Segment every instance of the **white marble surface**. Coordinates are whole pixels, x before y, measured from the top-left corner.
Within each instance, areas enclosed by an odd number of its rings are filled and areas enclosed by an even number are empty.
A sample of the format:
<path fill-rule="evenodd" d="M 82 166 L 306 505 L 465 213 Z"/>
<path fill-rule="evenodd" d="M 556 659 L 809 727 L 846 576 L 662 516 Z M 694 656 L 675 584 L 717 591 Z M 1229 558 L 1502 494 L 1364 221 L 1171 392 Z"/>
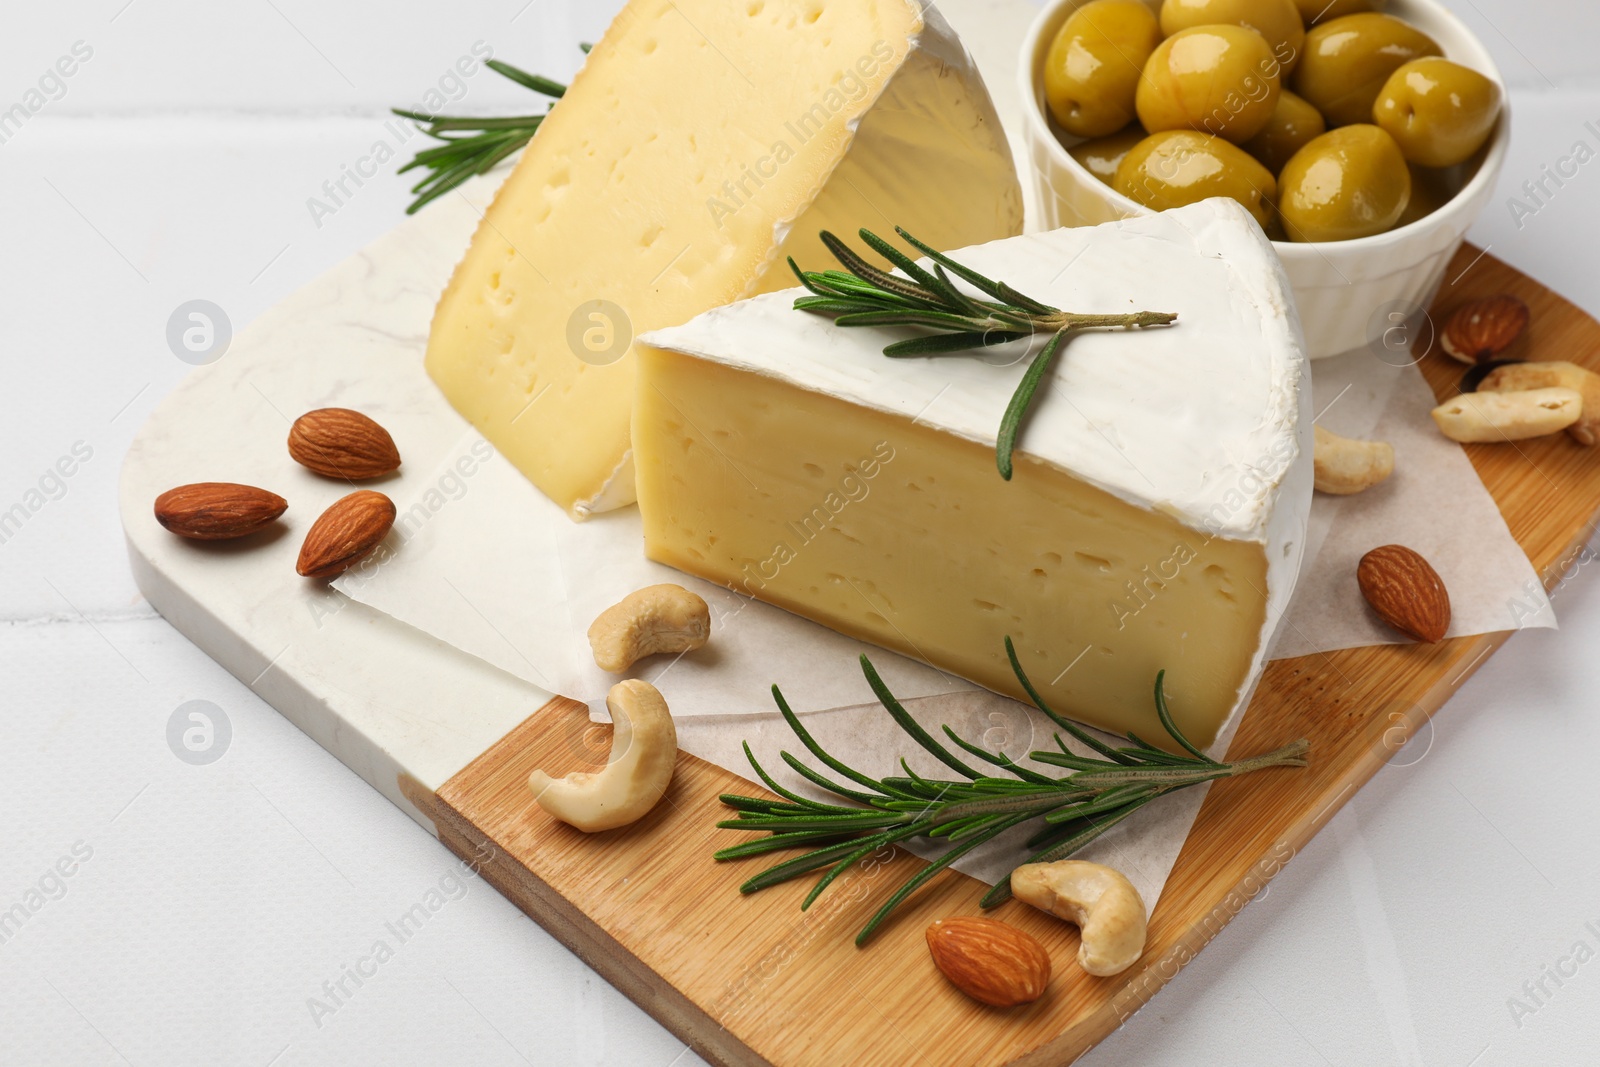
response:
<path fill-rule="evenodd" d="M 562 74 L 576 62 L 566 43 L 592 37 L 610 5 L 540 0 L 486 3 L 203 4 L 193 0 L 102 0 L 94 3 L 18 6 L 0 40 L 0 111 L 80 39 L 95 52 L 49 105 L 0 148 L 0 385 L 0 509 L 40 502 L 0 546 L 0 782 L 0 910 L 23 898 L 59 860 L 90 853 L 0 949 L 0 1064 L 609 1063 L 665 1066 L 698 1062 L 684 1047 L 481 883 L 471 882 L 319 1027 L 306 1002 L 367 952 L 387 922 L 452 876 L 454 860 L 421 829 L 154 616 L 132 588 L 115 511 L 115 474 L 135 427 L 188 369 L 166 349 L 165 320 L 179 302 L 204 296 L 240 325 L 392 226 L 406 199 L 399 180 L 375 178 L 318 229 L 304 201 L 383 135 L 382 106 L 413 98 L 479 38 L 527 66 Z M 1600 948 L 1600 844 L 1591 753 L 1600 741 L 1591 688 L 1599 680 L 1600 590 L 1583 567 L 1557 598 L 1564 629 L 1516 636 L 1446 708 L 1421 759 L 1385 770 L 1167 990 L 1084 1064 L 1531 1064 L 1592 1062 L 1600 1025 L 1600 964 L 1562 962 L 1579 939 Z M 1472 238 L 1600 314 L 1593 235 L 1600 224 L 1600 163 L 1588 164 L 1518 228 L 1504 200 L 1600 125 L 1600 81 L 1593 58 L 1600 9 L 1576 1 L 1456 0 L 1514 83 L 1518 123 L 1501 193 Z M 166 723 L 180 704 L 200 698 L 223 708 L 233 729 L 227 754 L 206 767 L 182 763 L 167 746 Z M 92 455 L 36 502 L 26 494 L 79 441 Z M 468 89 L 471 103 L 510 100 L 480 77 Z M 1513 1019 L 1509 997 L 1531 1008 Z"/>

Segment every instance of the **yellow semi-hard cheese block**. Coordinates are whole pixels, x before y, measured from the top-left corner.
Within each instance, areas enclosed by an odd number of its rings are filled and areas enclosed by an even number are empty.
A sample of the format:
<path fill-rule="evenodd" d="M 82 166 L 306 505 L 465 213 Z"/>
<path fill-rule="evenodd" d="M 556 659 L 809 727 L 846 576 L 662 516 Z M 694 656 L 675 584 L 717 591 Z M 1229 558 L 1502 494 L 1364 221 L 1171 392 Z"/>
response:
<path fill-rule="evenodd" d="M 1163 669 L 1175 719 L 1192 742 L 1208 745 L 1252 689 L 1298 572 L 1310 503 L 1309 380 L 1286 281 L 1266 239 L 1238 205 L 1218 200 L 1149 218 L 1012 239 L 957 253 L 958 259 L 1039 299 L 1078 311 L 1150 310 L 1178 312 L 1173 328 L 1080 335 L 1070 342 L 1025 431 L 1011 482 L 995 470 L 995 432 L 1027 359 L 1021 351 L 902 360 L 882 357 L 882 345 L 907 333 L 833 326 L 826 318 L 792 310 L 793 292 L 760 296 L 644 338 L 634 432 L 647 551 L 650 557 L 1022 699 L 1002 646 L 1010 635 L 1031 678 L 1056 710 L 1094 725 L 1166 744 L 1151 698 L 1156 672 Z"/>
<path fill-rule="evenodd" d="M 901 225 L 943 249 L 1021 232 L 1021 200 L 1012 159 L 986 91 L 965 52 L 934 9 L 906 0 L 632 0 L 614 22 L 505 183 L 438 305 L 427 350 L 427 369 L 449 400 L 546 494 L 577 518 L 634 500 L 628 428 L 636 373 L 631 338 L 731 301 L 793 284 L 784 257 L 815 261 L 824 255 L 817 233 Z"/>

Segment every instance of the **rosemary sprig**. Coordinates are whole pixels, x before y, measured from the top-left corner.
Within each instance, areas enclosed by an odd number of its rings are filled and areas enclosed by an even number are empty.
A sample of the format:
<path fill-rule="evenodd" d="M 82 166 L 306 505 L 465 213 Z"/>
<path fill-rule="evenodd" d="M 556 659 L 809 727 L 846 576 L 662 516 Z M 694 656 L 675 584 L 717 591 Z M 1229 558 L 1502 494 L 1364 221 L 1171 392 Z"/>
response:
<path fill-rule="evenodd" d="M 837 326 L 915 326 L 937 332 L 888 344 L 882 354 L 892 358 L 926 356 L 983 348 L 1042 334 L 1050 337 L 1024 374 L 1005 411 L 997 437 L 996 461 L 1002 478 L 1012 479 L 1013 455 L 1023 421 L 1066 341 L 1076 332 L 1093 329 L 1165 326 L 1176 320 L 1177 314 L 1154 312 L 1097 315 L 1066 312 L 1030 298 L 955 261 L 896 226 L 896 234 L 934 262 L 929 270 L 866 228 L 859 231 L 862 241 L 901 271 L 904 277 L 874 267 L 831 232 L 823 231 L 820 239 L 846 270 L 802 271 L 791 256 L 788 265 L 811 295 L 795 299 L 795 308 L 834 316 Z M 975 299 L 960 291 L 950 277 L 953 273 L 990 299 Z"/>
<path fill-rule="evenodd" d="M 1230 763 L 1214 761 L 1191 744 L 1174 724 L 1163 690 L 1164 671 L 1156 675 L 1154 694 L 1158 719 L 1185 756 L 1158 749 L 1129 733 L 1127 746 L 1112 747 L 1051 710 L 1033 688 L 1008 637 L 1005 644 L 1011 667 L 1035 705 L 1060 728 L 1099 757 L 1078 756 L 1055 734 L 1056 749 L 1028 753 L 1034 762 L 1071 771 L 1057 778 L 1020 765 L 1001 752 L 990 752 L 959 737 L 947 724 L 942 731 L 962 752 L 1013 777 L 998 777 L 972 766 L 938 742 L 901 705 L 863 654 L 860 665 L 878 700 L 905 733 L 961 778 L 928 780 L 901 761 L 907 777 L 872 778 L 829 754 L 809 733 L 775 684 L 772 696 L 800 743 L 827 769 L 853 785 L 843 785 L 784 751 L 783 762 L 814 784 L 861 807 L 821 802 L 784 788 L 763 768 L 746 743 L 745 753 L 756 773 L 779 799 L 723 795 L 722 802 L 739 814 L 716 825 L 770 835 L 716 851 L 717 860 L 733 860 L 794 848 L 810 850 L 776 864 L 744 882 L 740 892 L 750 893 L 820 870 L 825 871 L 801 905 L 807 909 L 839 875 L 872 852 L 911 838 L 943 839 L 951 845 L 891 895 L 856 936 L 857 946 L 865 944 L 897 906 L 949 864 L 1013 827 L 1037 819 L 1044 823 L 1026 843 L 1034 852 L 1025 862 L 1050 862 L 1075 853 L 1155 799 L 1190 786 L 1270 768 L 1307 766 L 1308 741 L 1302 739 L 1266 754 Z M 987 909 L 1010 898 L 1009 877 L 994 886 L 980 902 Z"/>
<path fill-rule="evenodd" d="M 417 123 L 424 133 L 443 143 L 418 152 L 398 173 L 424 168 L 430 173 L 410 189 L 417 197 L 407 209 L 408 215 L 474 176 L 483 174 L 528 143 L 549 113 L 491 117 L 436 115 L 395 107 L 393 114 Z M 567 87 L 546 77 L 531 74 L 502 61 L 490 58 L 484 62 L 488 68 L 528 89 L 555 99 L 563 97 Z M 582 43 L 581 48 L 586 54 L 592 46 Z"/>

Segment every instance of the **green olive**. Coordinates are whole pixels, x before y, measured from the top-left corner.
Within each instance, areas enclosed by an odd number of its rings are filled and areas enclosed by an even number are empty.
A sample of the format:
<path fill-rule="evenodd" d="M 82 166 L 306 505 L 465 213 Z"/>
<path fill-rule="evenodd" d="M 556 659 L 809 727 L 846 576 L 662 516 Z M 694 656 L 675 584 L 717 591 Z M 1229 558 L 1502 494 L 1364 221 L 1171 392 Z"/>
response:
<path fill-rule="evenodd" d="M 1321 113 L 1302 98 L 1285 89 L 1279 97 L 1273 113 L 1266 126 L 1255 136 L 1241 146 L 1276 175 L 1299 149 L 1326 130 L 1326 124 Z"/>
<path fill-rule="evenodd" d="M 1116 191 L 1155 211 L 1182 206 L 1213 197 L 1229 197 L 1241 203 L 1264 228 L 1269 221 L 1276 185 L 1272 174 L 1240 148 L 1220 138 L 1190 130 L 1174 130 L 1155 133 L 1137 144 L 1120 163 L 1112 184 Z"/>
<path fill-rule="evenodd" d="M 1398 19 L 1382 14 L 1361 12 L 1317 25 L 1306 36 L 1305 53 L 1294 77 L 1292 89 L 1321 111 L 1331 127 L 1372 122 L 1372 107 L 1389 76 L 1398 68 L 1416 58 L 1441 55 L 1439 46 L 1431 38 Z"/>
<path fill-rule="evenodd" d="M 1057 33 L 1047 55 L 1044 72 L 1045 98 L 1053 119 L 1070 134 L 1088 139 L 1118 132 L 1134 118 L 1136 89 L 1144 64 L 1161 40 L 1160 28 L 1152 8 L 1139 0 L 1093 0 L 1074 11 Z"/>
<path fill-rule="evenodd" d="M 1147 134 L 1136 122 L 1117 133 L 1080 143 L 1069 149 L 1069 154 L 1097 178 L 1108 185 L 1112 184 L 1118 166 L 1130 150 L 1146 138 Z"/>
<path fill-rule="evenodd" d="M 1497 84 L 1480 73 L 1441 57 L 1426 57 L 1406 63 L 1391 74 L 1373 106 L 1373 120 L 1394 137 L 1408 161 L 1427 167 L 1449 167 L 1467 160 L 1484 144 L 1500 113 L 1500 90 Z"/>
<path fill-rule="evenodd" d="M 1386 0 L 1293 0 L 1297 7 L 1306 25 L 1311 26 L 1350 14 L 1383 9 L 1386 5 Z"/>
<path fill-rule="evenodd" d="M 1411 179 L 1407 164 L 1394 139 L 1376 125 L 1356 124 L 1331 130 L 1307 143 L 1286 165 L 1280 175 L 1278 209 L 1290 239 L 1297 242 L 1346 240 L 1374 235 L 1392 229 L 1402 216 L 1411 195 Z"/>
<path fill-rule="evenodd" d="M 1269 122 L 1281 88 L 1281 68 L 1267 41 L 1256 31 L 1233 25 L 1210 25 L 1181 30 L 1164 41 L 1151 55 L 1137 86 L 1136 105 L 1141 124 L 1152 133 L 1178 129 L 1191 129 L 1213 134 L 1238 144 L 1256 135 Z"/>
<path fill-rule="evenodd" d="M 1164 0 L 1160 12 L 1160 28 L 1168 37 L 1181 30 L 1204 25 L 1229 24 L 1242 26 L 1257 31 L 1267 41 L 1285 76 L 1294 68 L 1303 49 L 1305 33 L 1303 21 L 1292 0 Z"/>

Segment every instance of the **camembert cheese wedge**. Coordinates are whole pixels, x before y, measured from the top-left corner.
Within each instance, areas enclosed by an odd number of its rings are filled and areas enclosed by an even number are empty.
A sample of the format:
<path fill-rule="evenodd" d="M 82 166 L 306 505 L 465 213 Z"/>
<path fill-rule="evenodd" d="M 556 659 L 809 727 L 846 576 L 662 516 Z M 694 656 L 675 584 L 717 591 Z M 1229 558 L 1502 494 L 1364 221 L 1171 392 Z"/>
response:
<path fill-rule="evenodd" d="M 1310 382 L 1288 281 L 1260 229 L 1238 204 L 1220 199 L 1144 218 L 1014 238 L 951 253 L 958 260 L 1039 300 L 1077 312 L 1177 312 L 1173 327 L 1077 335 L 1068 343 L 1022 434 L 1012 481 L 997 474 L 994 450 L 1000 419 L 1026 364 L 1023 342 L 986 351 L 915 359 L 886 359 L 882 345 L 912 331 L 848 328 L 790 307 L 799 289 L 758 296 L 642 337 L 634 429 L 639 497 L 649 557 L 1024 700 L 1006 660 L 1002 640 L 1010 635 L 1030 677 L 1054 709 L 1086 723 L 1164 744 L 1151 696 L 1161 669 L 1175 720 L 1191 741 L 1206 746 L 1251 693 L 1298 575 L 1312 493 Z"/>
<path fill-rule="evenodd" d="M 578 519 L 634 500 L 628 431 L 635 376 L 631 338 L 734 300 L 793 284 L 784 258 L 820 259 L 819 230 L 846 232 L 891 218 L 943 249 L 1020 233 L 1023 207 L 1013 161 L 987 91 L 964 49 L 934 8 L 913 0 L 631 0 L 541 127 L 490 208 L 436 310 L 426 357 L 427 370 L 454 406 L 547 495 Z"/>

